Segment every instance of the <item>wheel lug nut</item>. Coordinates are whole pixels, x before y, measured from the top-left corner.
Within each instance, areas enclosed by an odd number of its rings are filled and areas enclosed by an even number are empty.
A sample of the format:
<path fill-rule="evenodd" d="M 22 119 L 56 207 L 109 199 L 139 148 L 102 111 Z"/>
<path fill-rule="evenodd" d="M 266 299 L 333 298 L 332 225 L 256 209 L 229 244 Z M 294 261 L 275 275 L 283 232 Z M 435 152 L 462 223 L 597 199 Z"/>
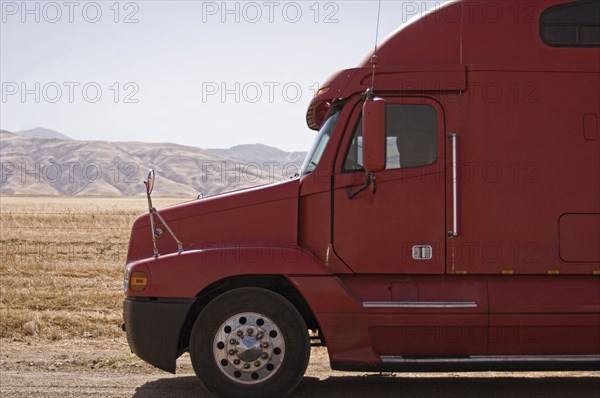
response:
<path fill-rule="evenodd" d="M 250 335 L 252 335 L 254 331 L 253 332 L 253 328 L 252 330 L 251 328 L 247 330 L 247 334 Z"/>
<path fill-rule="evenodd" d="M 235 365 L 239 365 L 241 361 L 238 359 L 236 359 L 233 361 Z"/>
<path fill-rule="evenodd" d="M 232 345 L 235 345 L 236 344 L 236 340 L 234 339 L 230 339 L 229 343 Z"/>
<path fill-rule="evenodd" d="M 259 332 L 256 336 L 257 339 L 262 339 L 264 336 L 264 334 Z"/>
<path fill-rule="evenodd" d="M 244 369 L 248 369 L 250 368 L 250 364 L 249 363 L 245 363 L 243 366 Z"/>
<path fill-rule="evenodd" d="M 261 358 L 266 359 L 268 358 L 268 354 L 266 353 L 262 353 L 261 356 Z"/>
<path fill-rule="evenodd" d="M 261 344 L 261 347 L 264 348 L 268 348 L 268 346 L 269 346 L 267 342 L 265 342 Z"/>
<path fill-rule="evenodd" d="M 239 337 L 242 337 L 243 335 L 243 333 L 240 329 L 237 333 L 238 338 Z"/>
<path fill-rule="evenodd" d="M 255 361 L 254 363 L 255 367 L 259 367 L 261 365 L 260 361 Z"/>
<path fill-rule="evenodd" d="M 234 356 L 236 352 L 234 351 L 236 350 L 231 349 L 228 351 L 229 355 L 233 356 L 233 354 Z"/>

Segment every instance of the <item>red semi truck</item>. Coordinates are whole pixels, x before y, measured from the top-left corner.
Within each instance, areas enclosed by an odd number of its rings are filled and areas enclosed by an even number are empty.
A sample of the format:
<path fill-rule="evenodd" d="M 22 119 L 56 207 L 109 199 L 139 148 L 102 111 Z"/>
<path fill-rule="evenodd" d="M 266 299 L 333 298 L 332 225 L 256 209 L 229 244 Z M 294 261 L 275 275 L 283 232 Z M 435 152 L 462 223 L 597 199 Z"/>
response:
<path fill-rule="evenodd" d="M 160 369 L 175 373 L 177 357 L 189 351 L 194 368 L 204 385 L 217 395 L 239 397 L 277 397 L 286 395 L 299 383 L 308 364 L 311 345 L 326 345 L 332 369 L 364 371 L 419 371 L 600 369 L 600 1 L 543 0 L 528 2 L 454 1 L 399 29 L 358 67 L 335 73 L 314 97 L 307 111 L 308 126 L 320 131 L 298 177 L 280 183 L 204 198 L 156 211 L 149 200 L 150 214 L 139 217 L 132 227 L 125 279 L 124 319 L 129 345 L 136 355 Z M 149 194 L 155 179 L 152 172 L 147 183 Z"/>

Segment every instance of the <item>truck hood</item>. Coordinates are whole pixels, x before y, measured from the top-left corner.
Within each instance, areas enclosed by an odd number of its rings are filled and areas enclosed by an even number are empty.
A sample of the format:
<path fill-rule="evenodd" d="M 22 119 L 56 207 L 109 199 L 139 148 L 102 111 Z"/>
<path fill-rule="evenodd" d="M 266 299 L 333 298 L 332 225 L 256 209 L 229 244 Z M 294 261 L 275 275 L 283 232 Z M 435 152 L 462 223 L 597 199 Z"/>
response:
<path fill-rule="evenodd" d="M 297 230 L 299 179 L 223 194 L 177 205 L 159 210 L 160 214 L 177 237 L 183 244 L 184 251 L 221 248 L 227 249 L 269 244 L 295 244 L 297 240 Z M 153 257 L 153 249 L 149 214 L 145 214 L 137 218 L 132 227 L 127 263 Z M 170 235 L 166 227 L 155 217 L 156 227 L 162 230 L 162 236 L 156 239 L 160 255 L 177 252 L 176 242 Z"/>

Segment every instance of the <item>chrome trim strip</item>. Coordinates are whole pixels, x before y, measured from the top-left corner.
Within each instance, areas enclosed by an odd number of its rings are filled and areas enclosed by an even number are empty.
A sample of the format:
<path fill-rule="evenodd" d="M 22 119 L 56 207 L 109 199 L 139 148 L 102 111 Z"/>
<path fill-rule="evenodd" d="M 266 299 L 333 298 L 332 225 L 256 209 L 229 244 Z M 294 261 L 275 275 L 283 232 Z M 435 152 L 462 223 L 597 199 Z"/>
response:
<path fill-rule="evenodd" d="M 363 302 L 362 304 L 364 308 L 476 308 L 478 303 L 474 302 Z"/>
<path fill-rule="evenodd" d="M 537 356 L 531 355 L 525 355 L 521 356 L 473 356 L 465 358 L 422 358 L 406 358 L 402 356 L 380 356 L 382 362 L 387 363 L 468 363 L 491 362 L 577 362 L 593 362 L 600 361 L 600 355 L 541 355 Z"/>
<path fill-rule="evenodd" d="M 448 237 L 458 237 L 458 183 L 457 171 L 458 167 L 457 154 L 457 137 L 456 133 L 448 133 L 448 137 L 452 143 L 452 175 L 453 215 L 453 230 L 448 232 Z"/>

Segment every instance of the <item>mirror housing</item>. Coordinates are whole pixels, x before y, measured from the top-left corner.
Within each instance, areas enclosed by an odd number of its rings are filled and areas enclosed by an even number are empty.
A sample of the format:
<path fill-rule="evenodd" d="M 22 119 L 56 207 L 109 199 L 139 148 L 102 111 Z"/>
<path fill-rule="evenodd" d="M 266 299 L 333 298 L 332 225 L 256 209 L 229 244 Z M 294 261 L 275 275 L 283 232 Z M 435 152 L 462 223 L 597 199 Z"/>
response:
<path fill-rule="evenodd" d="M 376 97 L 374 98 L 367 98 L 363 106 L 362 116 L 363 132 L 363 160 L 365 171 L 369 173 L 380 171 L 386 169 L 386 120 L 385 99 Z"/>
<path fill-rule="evenodd" d="M 150 169 L 148 173 L 147 179 L 145 182 L 146 188 L 146 192 L 148 196 L 152 193 L 153 190 L 155 177 L 155 173 L 153 169 Z"/>

